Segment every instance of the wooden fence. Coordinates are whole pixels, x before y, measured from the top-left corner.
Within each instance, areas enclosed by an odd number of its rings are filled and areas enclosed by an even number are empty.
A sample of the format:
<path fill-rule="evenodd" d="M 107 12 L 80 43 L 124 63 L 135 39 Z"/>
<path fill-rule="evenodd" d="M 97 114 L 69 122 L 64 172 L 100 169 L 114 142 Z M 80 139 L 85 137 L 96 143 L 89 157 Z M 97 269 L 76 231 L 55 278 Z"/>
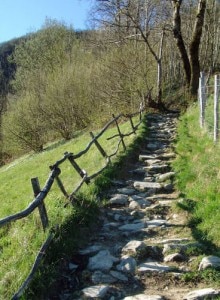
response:
<path fill-rule="evenodd" d="M 199 94 L 198 92 L 200 111 L 200 127 L 202 128 L 206 128 L 209 132 L 213 134 L 213 139 L 215 143 L 218 141 L 220 128 L 219 127 L 219 120 L 220 116 L 219 113 L 220 81 L 220 75 L 215 75 L 214 78 L 214 83 L 215 84 L 211 85 L 206 84 L 206 77 L 204 73 L 202 72 L 200 76 L 199 87 Z"/>
<path fill-rule="evenodd" d="M 49 227 L 48 215 L 44 203 L 45 199 L 50 191 L 53 184 L 56 182 L 62 194 L 73 204 L 74 196 L 84 184 L 88 184 L 96 177 L 106 169 L 111 162 L 112 157 L 116 156 L 119 151 L 121 144 L 125 152 L 126 146 L 124 141 L 125 137 L 135 134 L 143 119 L 144 106 L 141 104 L 138 112 L 131 114 L 121 114 L 117 116 L 112 115 L 113 118 L 109 121 L 97 135 L 95 135 L 90 131 L 90 135 L 92 139 L 85 149 L 76 154 L 65 152 L 63 157 L 54 163 L 50 168 L 51 171 L 47 180 L 43 188 L 40 188 L 38 178 L 32 178 L 31 181 L 34 194 L 34 198 L 27 208 L 19 212 L 4 218 L 0 220 L 0 227 L 1 227 L 12 222 L 26 217 L 32 213 L 37 208 L 39 211 L 43 229 L 44 230 Z M 76 160 L 88 152 L 93 144 L 97 147 L 98 150 L 105 159 L 106 161 L 105 166 L 95 173 L 90 175 L 77 164 Z M 68 194 L 60 178 L 61 170 L 60 166 L 66 161 L 69 161 L 72 166 L 81 177 L 81 181 L 77 187 L 69 194 Z M 31 270 L 27 278 L 18 291 L 12 298 L 14 300 L 20 298 L 32 279 L 43 257 L 45 252 L 53 238 L 55 234 L 56 230 L 53 229 L 39 251 Z M 115 125 L 117 129 L 117 134 L 107 139 L 119 138 L 116 149 L 113 154 L 107 155 L 107 154 L 101 145 L 98 140 L 111 125 Z M 129 120 L 131 125 L 131 131 L 125 134 L 121 132 L 119 120 L 122 118 L 128 120 Z M 139 115 L 138 123 L 134 126 L 133 117 Z"/>

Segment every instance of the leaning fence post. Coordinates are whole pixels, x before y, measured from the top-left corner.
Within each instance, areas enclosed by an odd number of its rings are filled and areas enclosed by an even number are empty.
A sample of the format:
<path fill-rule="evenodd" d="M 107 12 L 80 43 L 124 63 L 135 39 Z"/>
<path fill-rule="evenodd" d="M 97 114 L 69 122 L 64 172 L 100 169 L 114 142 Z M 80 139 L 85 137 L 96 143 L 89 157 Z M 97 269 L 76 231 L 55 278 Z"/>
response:
<path fill-rule="evenodd" d="M 98 141 L 95 139 L 94 142 L 99 151 L 104 158 L 107 158 L 108 157 L 106 153 Z M 94 134 L 91 132 L 90 131 L 90 135 L 92 138 L 93 140 L 95 138 Z"/>
<path fill-rule="evenodd" d="M 220 77 L 219 75 L 215 75 L 214 80 L 215 84 L 214 89 L 214 142 L 217 142 L 219 134 L 218 132 L 219 130 L 219 93 L 220 87 L 219 89 L 220 81 Z"/>
<path fill-rule="evenodd" d="M 44 232 L 45 231 L 49 224 L 48 217 L 46 209 L 44 202 L 41 202 L 38 207 L 41 220 L 43 228 Z M 36 197 L 41 191 L 39 181 L 37 177 L 35 178 L 31 178 L 32 187 L 34 192 L 34 197 Z"/>
<path fill-rule="evenodd" d="M 68 156 L 68 159 L 73 167 L 74 167 L 78 174 L 83 178 L 84 178 L 87 173 L 86 172 L 86 171 L 81 169 L 74 159 L 73 155 L 69 155 L 71 156 Z M 86 179 L 85 182 L 87 184 L 89 184 L 89 179 Z M 69 153 L 65 152 L 64 155 L 65 155 Z"/>
<path fill-rule="evenodd" d="M 200 112 L 200 127 L 202 128 L 204 127 L 205 119 L 205 109 L 206 101 L 205 84 L 205 73 L 203 72 L 200 73 L 199 84 L 199 96 Z"/>
<path fill-rule="evenodd" d="M 119 135 L 121 139 L 124 150 L 125 152 L 126 150 L 126 146 L 124 142 L 123 135 L 121 132 L 121 131 L 116 118 L 115 118 L 114 114 L 112 115 L 115 120 L 116 125 Z"/>

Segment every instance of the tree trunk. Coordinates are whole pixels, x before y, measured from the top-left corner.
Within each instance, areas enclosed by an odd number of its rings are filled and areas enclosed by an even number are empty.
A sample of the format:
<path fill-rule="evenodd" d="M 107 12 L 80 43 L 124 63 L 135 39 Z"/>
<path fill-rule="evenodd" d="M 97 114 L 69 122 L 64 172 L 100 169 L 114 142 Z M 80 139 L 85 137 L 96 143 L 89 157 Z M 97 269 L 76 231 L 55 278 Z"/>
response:
<path fill-rule="evenodd" d="M 163 50 L 164 34 L 164 30 L 162 30 L 161 37 L 159 52 L 158 57 L 157 63 L 158 69 L 157 87 L 157 101 L 159 105 L 162 103 L 162 54 Z"/>
<path fill-rule="evenodd" d="M 182 35 L 181 28 L 181 24 L 180 9 L 182 2 L 182 0 L 172 0 L 173 10 L 173 31 L 174 37 L 176 41 L 182 60 L 184 68 L 184 70 L 186 78 L 187 85 L 190 86 L 191 76 L 191 71 L 189 58 L 187 53 L 184 41 Z"/>
<path fill-rule="evenodd" d="M 206 6 L 206 0 L 200 0 L 198 6 L 198 11 L 194 27 L 192 41 L 191 41 L 189 50 L 190 56 L 191 75 L 190 88 L 190 92 L 192 96 L 196 96 L 197 94 L 199 83 L 200 70 L 199 55 L 199 48 L 202 34 L 202 30 L 204 22 L 204 18 Z"/>

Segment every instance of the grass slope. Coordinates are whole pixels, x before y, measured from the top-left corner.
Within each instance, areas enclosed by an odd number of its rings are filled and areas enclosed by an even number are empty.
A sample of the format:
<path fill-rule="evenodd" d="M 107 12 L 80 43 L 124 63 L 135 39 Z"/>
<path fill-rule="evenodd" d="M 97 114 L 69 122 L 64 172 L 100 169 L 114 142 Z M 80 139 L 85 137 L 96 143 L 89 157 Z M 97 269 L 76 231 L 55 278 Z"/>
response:
<path fill-rule="evenodd" d="M 75 153 L 82 151 L 91 140 L 90 134 L 86 133 L 68 142 L 52 145 L 46 150 L 39 154 L 31 154 L 21 158 L 5 166 L 0 169 L 0 199 L 1 203 L 0 210 L 0 219 L 13 214 L 27 207 L 29 203 L 33 200 L 33 193 L 30 181 L 31 177 L 38 177 L 42 188 L 49 175 L 49 166 L 53 164 L 63 157 L 63 153 L 67 151 Z M 0 299 L 10 299 L 20 286 L 30 271 L 32 265 L 38 251 L 48 235 L 48 231 L 44 233 L 41 224 L 38 211 L 36 209 L 30 216 L 0 228 Z M 98 189 L 91 186 L 83 189 L 84 194 L 79 195 L 84 205 L 65 205 L 69 202 L 62 195 L 55 183 L 45 201 L 50 224 L 50 228 L 58 224 L 59 226 L 59 232 L 53 247 L 53 255 L 47 259 L 50 261 L 50 273 L 56 258 L 56 253 L 60 253 L 60 246 L 63 250 L 67 247 L 76 247 L 77 235 L 77 226 L 81 226 L 87 224 L 89 220 L 95 217 L 97 213 L 97 199 L 95 193 Z M 77 161 L 81 168 L 85 169 L 89 175 L 98 170 L 105 165 L 105 161 L 94 145 L 87 154 Z M 62 172 L 60 176 L 67 191 L 71 193 L 80 181 L 81 179 L 67 160 L 61 167 Z M 103 135 L 99 141 L 107 153 L 110 154 L 114 152 L 118 143 L 118 138 L 107 141 L 107 138 L 117 133 L 116 128 L 111 128 Z M 131 131 L 130 123 L 127 122 L 120 125 L 122 132 L 125 133 Z M 131 144 L 134 139 L 134 135 L 125 138 L 126 145 Z M 70 237 L 70 232 L 74 233 Z M 38 282 L 37 278 L 34 283 Z M 104 179 L 101 181 L 103 185 Z"/>
<path fill-rule="evenodd" d="M 220 247 L 220 187 L 219 183 L 220 177 L 220 143 L 214 144 L 213 142 L 213 138 L 207 130 L 201 130 L 199 123 L 199 111 L 197 105 L 191 107 L 185 115 L 181 117 L 179 124 L 177 143 L 176 148 L 178 156 L 177 160 L 174 163 L 174 167 L 177 173 L 177 183 L 178 187 L 185 195 L 185 206 L 191 213 L 191 218 L 190 222 L 194 235 L 201 240 L 212 243 L 216 248 Z"/>

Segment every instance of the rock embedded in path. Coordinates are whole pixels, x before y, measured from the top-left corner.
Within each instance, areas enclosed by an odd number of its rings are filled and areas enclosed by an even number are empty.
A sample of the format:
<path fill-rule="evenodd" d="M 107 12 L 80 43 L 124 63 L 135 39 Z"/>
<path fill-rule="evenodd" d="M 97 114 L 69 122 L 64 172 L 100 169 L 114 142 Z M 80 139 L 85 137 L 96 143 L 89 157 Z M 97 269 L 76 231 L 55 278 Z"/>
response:
<path fill-rule="evenodd" d="M 220 257 L 214 256 L 207 256 L 209 257 L 204 257 L 200 263 L 199 267 L 199 271 L 204 270 L 208 268 L 220 269 Z"/>
<path fill-rule="evenodd" d="M 131 223 L 120 226 L 119 229 L 120 231 L 131 232 L 136 232 L 140 231 L 145 228 L 145 224 L 146 225 L 144 222 L 141 222 L 137 223 Z"/>
<path fill-rule="evenodd" d="M 128 202 L 128 195 L 121 194 L 118 194 L 114 195 L 111 199 L 110 197 L 109 204 L 116 205 L 126 205 Z"/>
<path fill-rule="evenodd" d="M 216 290 L 212 288 L 205 288 L 207 289 L 202 289 L 193 291 L 187 294 L 183 299 L 184 300 L 200 300 L 211 299 L 215 299 L 215 295 L 216 296 L 220 295 L 220 290 Z"/>
<path fill-rule="evenodd" d="M 142 251 L 146 249 L 146 244 L 142 241 L 133 240 L 129 242 L 122 248 L 122 253 L 127 254 L 127 253 L 131 254 L 135 254 L 140 251 Z"/>
<path fill-rule="evenodd" d="M 179 253 L 174 253 L 169 255 L 168 254 L 165 258 L 164 256 L 164 262 L 182 262 L 186 260 L 185 256 Z"/>
<path fill-rule="evenodd" d="M 136 261 L 133 257 L 127 256 L 123 256 L 125 257 L 122 257 L 120 264 L 119 263 L 116 267 L 117 270 L 125 273 L 129 273 L 131 274 L 135 273 L 135 272 L 137 265 Z"/>
<path fill-rule="evenodd" d="M 82 290 L 83 294 L 90 299 L 93 298 L 104 298 L 107 293 L 109 289 L 109 286 L 103 285 L 98 285 L 94 286 L 88 287 Z"/>
<path fill-rule="evenodd" d="M 118 259 L 112 256 L 108 250 L 103 250 L 98 253 L 98 254 L 94 256 L 89 258 L 89 262 L 87 268 L 91 271 L 99 270 L 102 271 L 106 271 L 110 270 L 113 264 L 113 263 L 118 261 Z"/>
<path fill-rule="evenodd" d="M 151 262 L 146 261 L 148 262 L 143 263 L 138 266 L 138 271 L 141 272 L 160 272 L 158 273 L 164 272 L 168 272 L 173 271 L 173 269 L 172 267 L 160 264 L 159 263 L 155 261 L 149 261 Z"/>
<path fill-rule="evenodd" d="M 135 189 L 129 188 L 121 188 L 117 190 L 119 194 L 121 194 L 128 195 L 128 196 L 132 195 L 136 192 Z"/>
<path fill-rule="evenodd" d="M 129 296 L 126 297 L 122 300 L 164 300 L 164 297 L 162 296 L 157 295 L 153 295 L 137 294 L 139 295 Z"/>
<path fill-rule="evenodd" d="M 147 182 L 137 181 L 135 182 L 134 183 L 134 188 L 137 190 L 142 191 L 146 191 L 150 189 L 160 190 L 162 187 L 163 186 L 159 183 L 153 182 Z"/>
<path fill-rule="evenodd" d="M 167 172 L 169 173 L 162 174 L 156 177 L 156 181 L 160 183 L 161 182 L 163 182 L 169 179 L 175 175 L 175 172 Z"/>

